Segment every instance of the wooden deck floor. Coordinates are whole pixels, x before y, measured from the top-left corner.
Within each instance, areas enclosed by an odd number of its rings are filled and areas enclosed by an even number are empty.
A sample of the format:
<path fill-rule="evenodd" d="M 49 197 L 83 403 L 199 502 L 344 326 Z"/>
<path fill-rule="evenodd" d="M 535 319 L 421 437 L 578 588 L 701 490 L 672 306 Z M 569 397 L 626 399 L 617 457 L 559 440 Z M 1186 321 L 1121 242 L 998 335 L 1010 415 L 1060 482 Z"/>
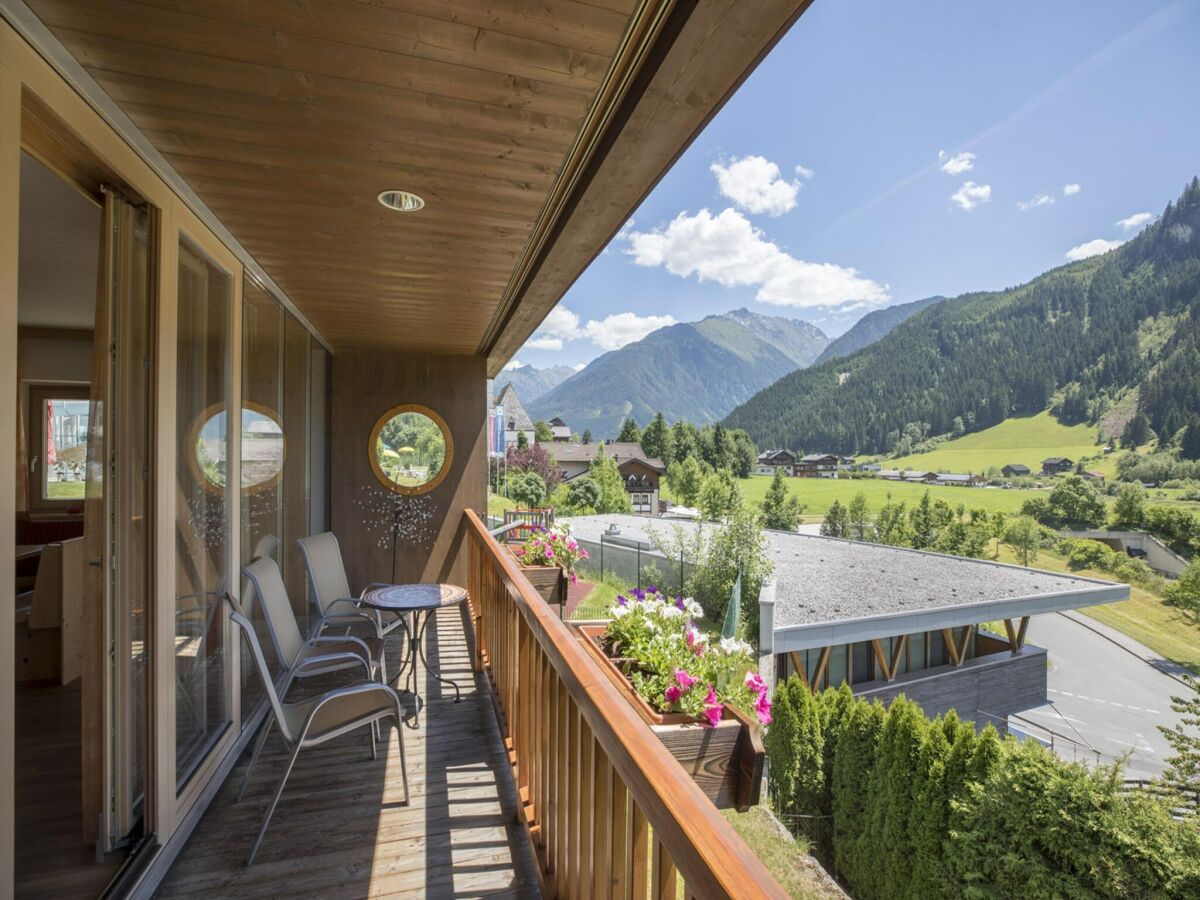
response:
<path fill-rule="evenodd" d="M 454 692 L 421 672 L 425 705 L 418 730 L 404 728 L 412 802 L 404 806 L 396 733 L 389 725 L 378 761 L 372 762 L 366 730 L 301 753 L 253 867 L 243 862 L 287 758 L 277 734 L 270 739 L 242 802 L 233 802 L 247 760 L 241 759 L 159 889 L 160 897 L 289 897 L 356 898 L 400 895 L 439 897 L 538 897 L 536 874 L 516 812 L 516 795 L 487 691 L 475 683 L 462 618 L 448 609 L 426 635 L 430 662 L 463 688 L 462 703 L 454 704 Z"/>

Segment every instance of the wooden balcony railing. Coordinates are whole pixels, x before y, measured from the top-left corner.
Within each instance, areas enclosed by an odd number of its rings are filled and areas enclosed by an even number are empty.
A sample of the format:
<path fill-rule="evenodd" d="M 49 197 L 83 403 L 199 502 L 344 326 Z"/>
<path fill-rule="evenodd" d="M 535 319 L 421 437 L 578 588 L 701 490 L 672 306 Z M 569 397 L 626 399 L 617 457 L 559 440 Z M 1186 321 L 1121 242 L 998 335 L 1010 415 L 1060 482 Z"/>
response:
<path fill-rule="evenodd" d="M 561 897 L 650 897 L 675 900 L 681 880 L 686 897 L 785 897 L 782 888 L 635 712 L 493 538 L 473 511 L 466 512 L 470 559 L 469 587 L 476 634 L 476 662 L 490 679 L 508 753 L 546 894 Z"/>

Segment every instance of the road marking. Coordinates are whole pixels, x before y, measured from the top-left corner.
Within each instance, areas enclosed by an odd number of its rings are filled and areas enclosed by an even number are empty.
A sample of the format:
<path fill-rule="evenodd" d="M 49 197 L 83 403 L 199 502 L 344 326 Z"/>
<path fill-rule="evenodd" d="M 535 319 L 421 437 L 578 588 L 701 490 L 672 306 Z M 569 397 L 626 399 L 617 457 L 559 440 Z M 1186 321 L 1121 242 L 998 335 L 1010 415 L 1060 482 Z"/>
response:
<path fill-rule="evenodd" d="M 1111 703 L 1112 706 L 1120 708 L 1124 708 L 1124 705 L 1120 703 L 1113 701 Z"/>
<path fill-rule="evenodd" d="M 1084 695 L 1077 695 L 1078 699 L 1086 701 L 1092 699 Z"/>
<path fill-rule="evenodd" d="M 1157 710 L 1151 709 L 1146 709 L 1145 711 L 1150 714 L 1157 715 L 1161 713 Z"/>

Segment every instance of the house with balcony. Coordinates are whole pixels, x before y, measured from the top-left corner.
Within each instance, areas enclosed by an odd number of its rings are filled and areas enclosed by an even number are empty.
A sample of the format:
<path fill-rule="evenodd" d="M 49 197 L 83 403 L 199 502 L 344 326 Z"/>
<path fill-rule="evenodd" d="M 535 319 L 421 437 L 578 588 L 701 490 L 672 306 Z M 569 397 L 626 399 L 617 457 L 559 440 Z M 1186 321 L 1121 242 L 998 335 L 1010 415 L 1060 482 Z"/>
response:
<path fill-rule="evenodd" d="M 0 896 L 623 895 L 652 883 L 656 897 L 783 896 L 778 884 L 585 653 L 486 529 L 488 379 L 498 375 L 702 128 L 808 6 L 803 0 L 761 0 L 750 17 L 735 0 L 511 3 L 121 3 L 0 0 L 0 468 L 0 606 L 9 614 L 0 638 Z M 292 685 L 291 665 L 327 623 L 321 595 L 353 602 L 371 582 L 416 586 L 430 604 L 417 645 L 368 621 L 360 650 L 345 650 L 365 671 L 325 671 Z M 336 573 L 301 550 L 307 537 L 338 547 Z M 354 731 L 326 705 L 353 693 Z"/>
<path fill-rule="evenodd" d="M 1052 456 L 1047 458 L 1042 461 L 1042 474 L 1048 475 L 1067 474 L 1071 473 L 1074 469 L 1075 465 L 1074 461 L 1065 457 Z"/>
<path fill-rule="evenodd" d="M 790 477 L 795 474 L 795 466 L 797 461 L 795 455 L 786 450 L 770 450 L 758 455 L 754 469 L 754 474 L 769 476 L 773 476 L 778 469 L 785 476 Z"/>
<path fill-rule="evenodd" d="M 551 451 L 555 463 L 563 472 L 564 480 L 568 482 L 587 475 L 593 462 L 601 452 L 615 460 L 622 478 L 634 512 L 648 514 L 661 512 L 661 482 L 668 470 L 660 459 L 648 457 L 639 444 L 631 442 L 590 443 L 578 442 L 555 443 Z"/>
<path fill-rule="evenodd" d="M 797 477 L 836 478 L 838 470 L 842 465 L 842 458 L 833 454 L 825 454 L 816 453 L 803 456 L 795 464 L 794 470 Z"/>

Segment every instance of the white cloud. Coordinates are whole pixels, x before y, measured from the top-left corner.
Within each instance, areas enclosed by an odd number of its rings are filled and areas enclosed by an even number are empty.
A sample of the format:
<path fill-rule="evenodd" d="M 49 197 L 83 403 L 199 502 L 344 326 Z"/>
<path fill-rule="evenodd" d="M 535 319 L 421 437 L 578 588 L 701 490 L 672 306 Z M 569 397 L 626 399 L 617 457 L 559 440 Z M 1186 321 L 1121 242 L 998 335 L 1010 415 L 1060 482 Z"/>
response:
<path fill-rule="evenodd" d="M 650 333 L 663 327 L 675 324 L 676 320 L 669 315 L 641 317 L 630 311 L 611 315 L 600 321 L 590 320 L 583 329 L 583 335 L 590 339 L 604 350 L 614 350 L 641 339 Z"/>
<path fill-rule="evenodd" d="M 806 180 L 812 179 L 816 173 L 812 169 L 802 165 L 796 165 L 794 169 L 796 175 Z"/>
<path fill-rule="evenodd" d="M 943 150 L 939 150 L 938 157 L 941 169 L 945 173 L 952 175 L 959 175 L 973 168 L 976 155 L 966 151 L 950 156 Z"/>
<path fill-rule="evenodd" d="M 579 316 L 564 306 L 556 306 L 546 317 L 541 324 L 538 332 L 555 337 L 568 338 L 575 336 L 579 326 Z"/>
<path fill-rule="evenodd" d="M 1070 183 L 1063 186 L 1062 191 L 1065 196 L 1071 196 L 1077 194 L 1081 191 L 1081 185 L 1077 183 Z"/>
<path fill-rule="evenodd" d="M 788 181 L 782 178 L 778 165 L 761 156 L 754 155 L 731 160 L 727 164 L 713 163 L 709 170 L 716 176 L 720 192 L 738 207 L 752 214 L 765 214 L 775 217 L 782 215 L 795 207 L 797 195 L 802 185 L 797 181 Z"/>
<path fill-rule="evenodd" d="M 1055 201 L 1054 197 L 1046 194 L 1040 194 L 1027 201 L 1018 201 L 1017 206 L 1022 211 L 1054 203 Z"/>
<path fill-rule="evenodd" d="M 504 371 L 516 369 L 521 367 L 525 364 L 518 359 L 514 358 L 507 363 L 504 367 Z"/>
<path fill-rule="evenodd" d="M 542 336 L 539 337 L 534 337 L 527 341 L 525 346 L 532 349 L 545 350 L 562 350 L 564 342 L 562 337 Z"/>
<path fill-rule="evenodd" d="M 1108 252 L 1122 245 L 1125 242 L 1118 240 L 1107 240 L 1098 238 L 1070 248 L 1065 255 L 1068 260 L 1077 261 Z"/>
<path fill-rule="evenodd" d="M 961 209 L 966 210 L 972 209 L 981 202 L 989 202 L 991 194 L 991 185 L 979 185 L 971 181 L 966 181 L 955 194 L 951 195 L 950 199 L 959 205 Z"/>
<path fill-rule="evenodd" d="M 696 276 L 700 281 L 713 281 L 725 287 L 753 285 L 759 287 L 755 299 L 768 304 L 802 307 L 836 307 L 848 304 L 881 305 L 890 299 L 884 286 L 860 275 L 854 269 L 826 263 L 812 263 L 795 258 L 770 241 L 741 214 L 729 207 L 714 217 L 706 208 L 695 214 L 681 213 L 665 227 L 648 232 L 634 232 L 629 235 L 630 253 L 636 264 L 649 267 L 660 266 L 680 277 Z"/>
<path fill-rule="evenodd" d="M 578 372 L 583 370 L 587 364 L 582 362 L 573 366 L 574 371 Z"/>
<path fill-rule="evenodd" d="M 1155 217 L 1151 212 L 1140 212 L 1120 220 L 1115 223 L 1125 231 L 1130 231 L 1139 228 L 1143 225 L 1153 220 Z"/>

